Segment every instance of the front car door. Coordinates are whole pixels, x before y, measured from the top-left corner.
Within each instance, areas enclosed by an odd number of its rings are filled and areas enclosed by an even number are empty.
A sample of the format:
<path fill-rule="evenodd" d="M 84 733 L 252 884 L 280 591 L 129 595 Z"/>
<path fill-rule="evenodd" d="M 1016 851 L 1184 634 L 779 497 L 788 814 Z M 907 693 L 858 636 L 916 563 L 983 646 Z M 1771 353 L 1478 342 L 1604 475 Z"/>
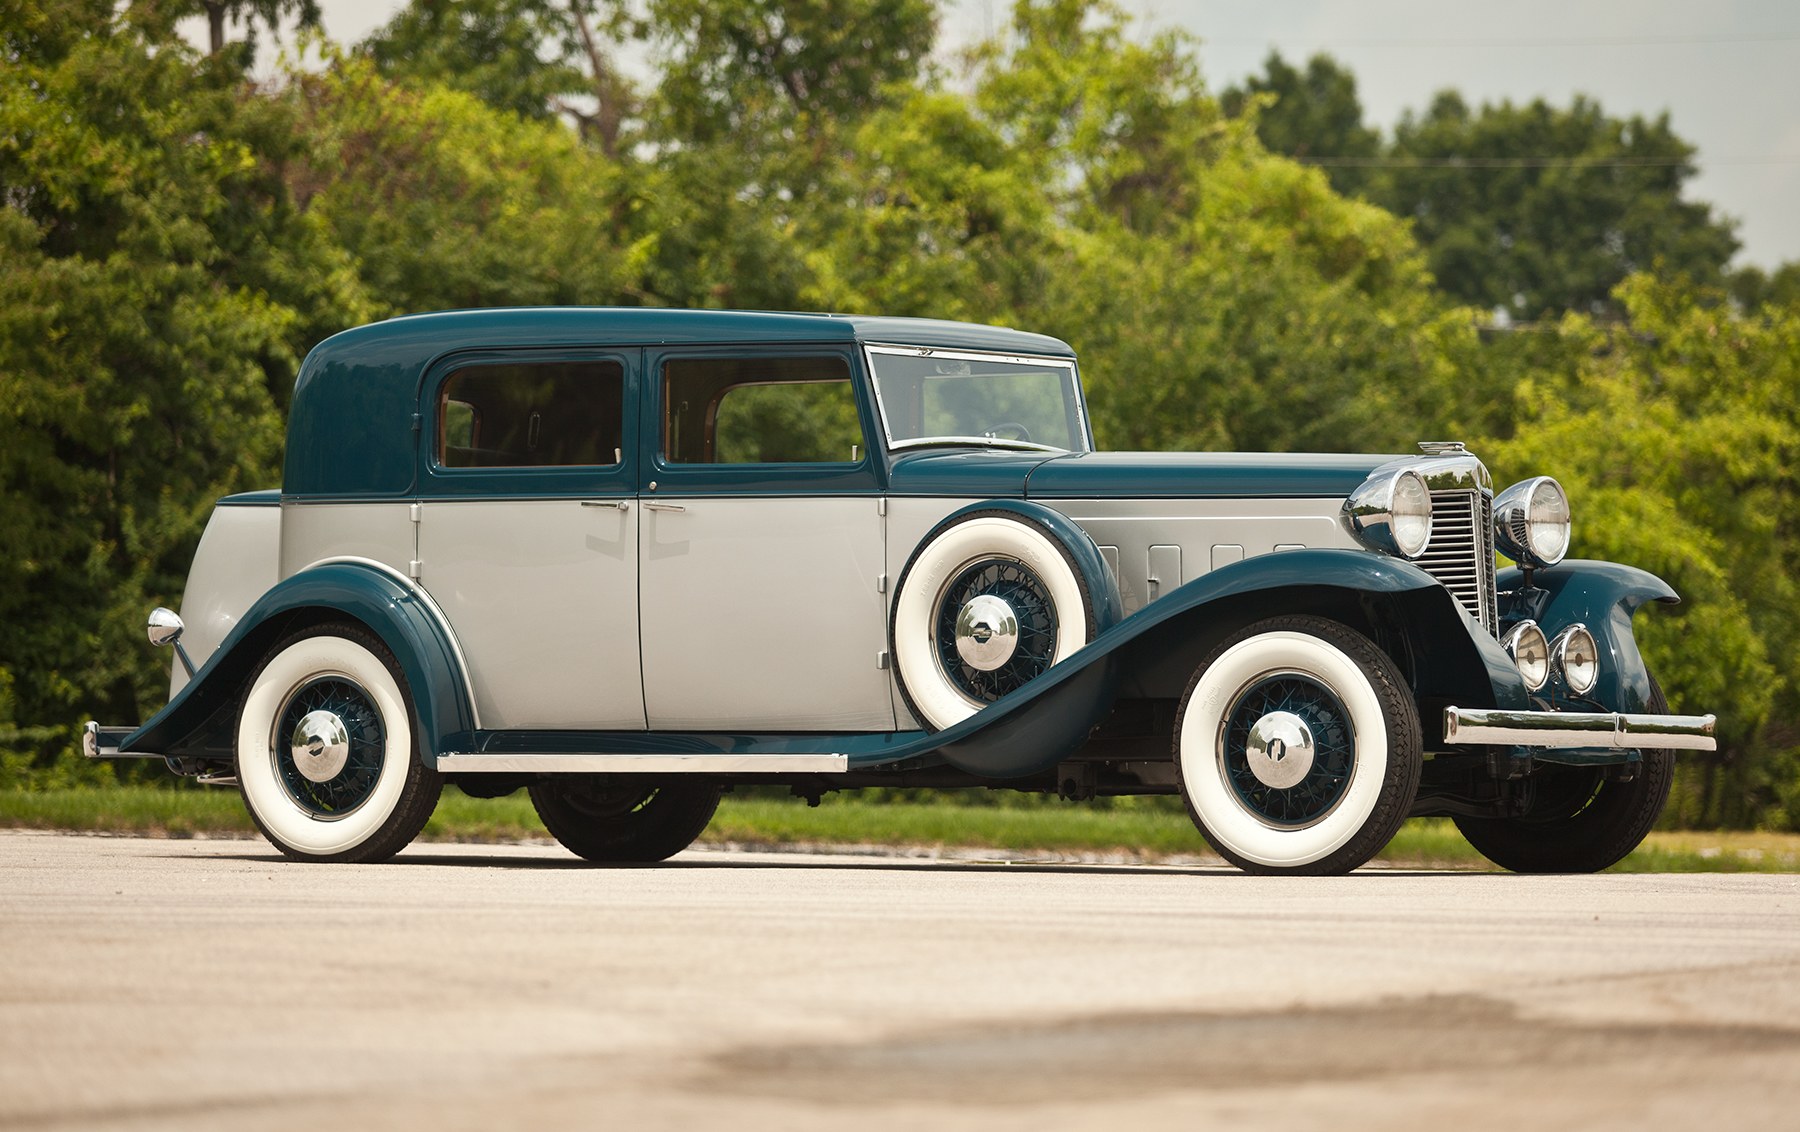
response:
<path fill-rule="evenodd" d="M 644 692 L 649 727 L 668 730 L 885 731 L 894 727 L 886 642 L 884 511 L 879 468 L 867 445 L 869 408 L 854 382 L 856 359 L 848 349 L 652 350 L 647 363 L 640 571 Z"/>
<path fill-rule="evenodd" d="M 646 724 L 638 658 L 638 521 L 634 451 L 625 440 L 625 422 L 636 420 L 633 372 L 640 352 L 497 351 L 460 357 L 435 368 L 425 381 L 421 416 L 427 449 L 417 531 L 418 578 L 449 618 L 468 666 L 482 728 L 642 729 Z"/>

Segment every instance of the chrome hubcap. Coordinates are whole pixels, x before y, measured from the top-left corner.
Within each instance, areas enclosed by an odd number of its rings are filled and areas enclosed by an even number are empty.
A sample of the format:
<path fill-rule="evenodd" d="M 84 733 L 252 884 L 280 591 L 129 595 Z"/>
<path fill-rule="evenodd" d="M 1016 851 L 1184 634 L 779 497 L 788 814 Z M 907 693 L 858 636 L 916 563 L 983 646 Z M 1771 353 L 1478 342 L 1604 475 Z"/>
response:
<path fill-rule="evenodd" d="M 295 767 L 304 778 L 315 783 L 324 783 L 336 778 L 344 769 L 350 753 L 350 738 L 347 726 L 336 713 L 322 709 L 309 712 L 299 720 L 291 735 L 291 754 Z"/>
<path fill-rule="evenodd" d="M 1289 789 L 1303 781 L 1312 768 L 1315 757 L 1315 744 L 1311 730 L 1301 717 L 1288 711 L 1274 711 L 1264 715 L 1250 728 L 1245 754 L 1249 768 L 1258 782 L 1273 789 Z"/>
<path fill-rule="evenodd" d="M 1018 620 L 1013 608 L 1004 600 L 992 594 L 981 594 L 970 599 L 959 611 L 955 625 L 955 646 L 961 659 L 972 668 L 982 671 L 993 671 L 1003 666 L 1012 658 L 1019 640 Z"/>

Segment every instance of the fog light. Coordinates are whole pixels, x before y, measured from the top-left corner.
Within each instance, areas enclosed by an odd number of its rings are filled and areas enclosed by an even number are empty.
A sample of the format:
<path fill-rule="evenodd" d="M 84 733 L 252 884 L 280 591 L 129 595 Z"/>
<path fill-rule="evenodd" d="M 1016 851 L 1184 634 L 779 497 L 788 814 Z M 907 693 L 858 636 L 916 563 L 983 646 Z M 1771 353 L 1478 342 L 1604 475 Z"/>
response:
<path fill-rule="evenodd" d="M 1576 624 L 1563 629 L 1550 645 L 1550 658 L 1554 670 L 1560 672 L 1569 689 L 1577 694 L 1586 694 L 1593 689 L 1598 680 L 1599 658 L 1597 644 L 1590 631 L 1584 625 Z"/>
<path fill-rule="evenodd" d="M 1550 669 L 1549 646 L 1546 637 L 1535 621 L 1527 620 L 1518 623 L 1506 632 L 1500 641 L 1517 666 L 1529 690 L 1536 691 L 1542 688 L 1547 681 Z"/>

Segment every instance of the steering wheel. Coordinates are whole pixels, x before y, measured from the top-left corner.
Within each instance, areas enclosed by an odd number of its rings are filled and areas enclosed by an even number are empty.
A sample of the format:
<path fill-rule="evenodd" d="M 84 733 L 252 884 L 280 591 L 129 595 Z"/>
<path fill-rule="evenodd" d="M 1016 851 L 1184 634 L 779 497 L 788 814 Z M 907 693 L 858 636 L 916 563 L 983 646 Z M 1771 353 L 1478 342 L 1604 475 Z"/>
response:
<path fill-rule="evenodd" d="M 988 427 L 984 432 L 988 437 L 998 439 L 1009 439 L 1021 442 L 1031 442 L 1031 436 L 1028 428 L 1022 423 L 1014 421 L 1003 421 Z M 1011 432 L 1012 436 L 1001 436 L 997 434 Z"/>

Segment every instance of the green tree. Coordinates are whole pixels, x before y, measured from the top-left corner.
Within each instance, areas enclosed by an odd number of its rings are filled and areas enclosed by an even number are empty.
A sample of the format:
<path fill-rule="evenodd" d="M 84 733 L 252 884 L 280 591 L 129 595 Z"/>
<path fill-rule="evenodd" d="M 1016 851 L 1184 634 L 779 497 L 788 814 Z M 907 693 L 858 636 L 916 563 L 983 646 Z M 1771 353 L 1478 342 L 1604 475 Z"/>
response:
<path fill-rule="evenodd" d="M 1728 283 L 1733 299 L 1748 313 L 1765 306 L 1800 308 L 1800 262 L 1788 262 L 1770 272 L 1751 265 L 1731 272 Z"/>
<path fill-rule="evenodd" d="M 413 0 L 357 48 L 387 77 L 412 85 L 438 85 L 468 92 L 493 106 L 534 120 L 566 115 L 586 138 L 610 156 L 619 153 L 622 132 L 636 107 L 637 93 L 615 64 L 616 42 L 630 32 L 623 5 L 601 0 Z"/>
<path fill-rule="evenodd" d="M 554 121 L 530 120 L 494 108 L 470 94 L 433 85 L 403 86 L 383 78 L 368 60 L 344 57 L 323 73 L 297 76 L 287 98 L 297 109 L 297 135 L 307 157 L 286 166 L 291 190 L 336 242 L 352 254 L 371 303 L 384 314 L 478 306 L 617 303 L 641 298 L 634 283 L 650 250 L 633 245 L 622 221 L 639 202 L 615 163 Z"/>
<path fill-rule="evenodd" d="M 292 18 L 302 28 L 318 27 L 320 16 L 317 0 L 187 0 L 173 6 L 175 10 L 187 9 L 206 15 L 209 33 L 209 54 L 220 57 L 228 47 L 227 33 L 229 24 L 236 23 L 245 29 L 243 57 L 246 64 L 255 52 L 259 23 L 270 32 L 279 31 L 282 20 Z"/>
<path fill-rule="evenodd" d="M 1271 152 L 1322 165 L 1336 190 L 1347 195 L 1362 192 L 1383 151 L 1380 132 L 1366 125 L 1354 74 L 1328 54 L 1314 54 L 1300 71 L 1273 49 L 1264 63 L 1264 73 L 1247 77 L 1241 87 L 1227 88 L 1221 95 L 1222 107 L 1233 117 L 1253 112 L 1258 137 Z"/>
<path fill-rule="evenodd" d="M 733 134 L 746 149 L 758 141 L 778 144 L 796 129 L 805 134 L 870 110 L 888 85 L 917 76 L 936 34 L 937 5 L 929 0 L 649 0 L 646 34 L 661 62 L 657 99 L 662 140 L 681 143 L 707 143 Z"/>
<path fill-rule="evenodd" d="M 1800 439 L 1800 313 L 1789 310 L 1763 320 L 1734 314 L 1721 292 L 1640 274 L 1616 294 L 1630 330 L 1573 315 L 1554 330 L 1573 364 L 1568 371 L 1541 370 L 1529 377 L 1517 403 L 1518 426 L 1510 439 L 1483 442 L 1482 450 L 1501 482 L 1547 472 L 1566 484 L 1575 509 L 1574 555 L 1631 563 L 1666 578 L 1684 598 L 1682 606 L 1648 610 L 1637 618 L 1638 637 L 1677 710 L 1715 711 L 1720 717 L 1720 755 L 1688 760 L 1671 819 L 1689 823 L 1746 825 L 1784 814 L 1800 827 L 1800 734 L 1791 723 L 1800 707 L 1794 674 L 1800 656 L 1799 483 L 1795 471 Z"/>
<path fill-rule="evenodd" d="M 300 355 L 318 335 L 366 316 L 347 258 L 293 204 L 278 171 L 295 153 L 283 108 L 244 94 L 236 76 L 198 61 L 154 10 L 64 2 L 0 24 L 0 221 L 0 524 L 9 539 L 0 572 L 0 685 L 10 684 L 19 720 L 40 724 L 70 723 L 85 712 L 112 719 L 142 718 L 164 700 L 167 659 L 144 648 L 139 626 L 148 607 L 177 600 L 201 525 L 218 494 L 275 482 L 280 416 Z"/>
<path fill-rule="evenodd" d="M 1612 317 L 1622 313 L 1611 292 L 1630 273 L 1649 270 L 1680 273 L 1706 285 L 1717 285 L 1738 245 L 1732 226 L 1705 204 L 1682 199 L 1683 186 L 1696 172 L 1693 147 L 1675 134 L 1666 114 L 1655 119 L 1610 117 L 1592 100 L 1578 96 L 1566 110 L 1538 101 L 1519 107 L 1507 101 L 1473 110 L 1455 92 L 1445 92 L 1422 114 L 1405 116 L 1395 131 L 1383 177 L 1371 185 L 1371 198 L 1412 221 L 1440 286 L 1455 300 L 1527 320 L 1569 310 Z"/>

